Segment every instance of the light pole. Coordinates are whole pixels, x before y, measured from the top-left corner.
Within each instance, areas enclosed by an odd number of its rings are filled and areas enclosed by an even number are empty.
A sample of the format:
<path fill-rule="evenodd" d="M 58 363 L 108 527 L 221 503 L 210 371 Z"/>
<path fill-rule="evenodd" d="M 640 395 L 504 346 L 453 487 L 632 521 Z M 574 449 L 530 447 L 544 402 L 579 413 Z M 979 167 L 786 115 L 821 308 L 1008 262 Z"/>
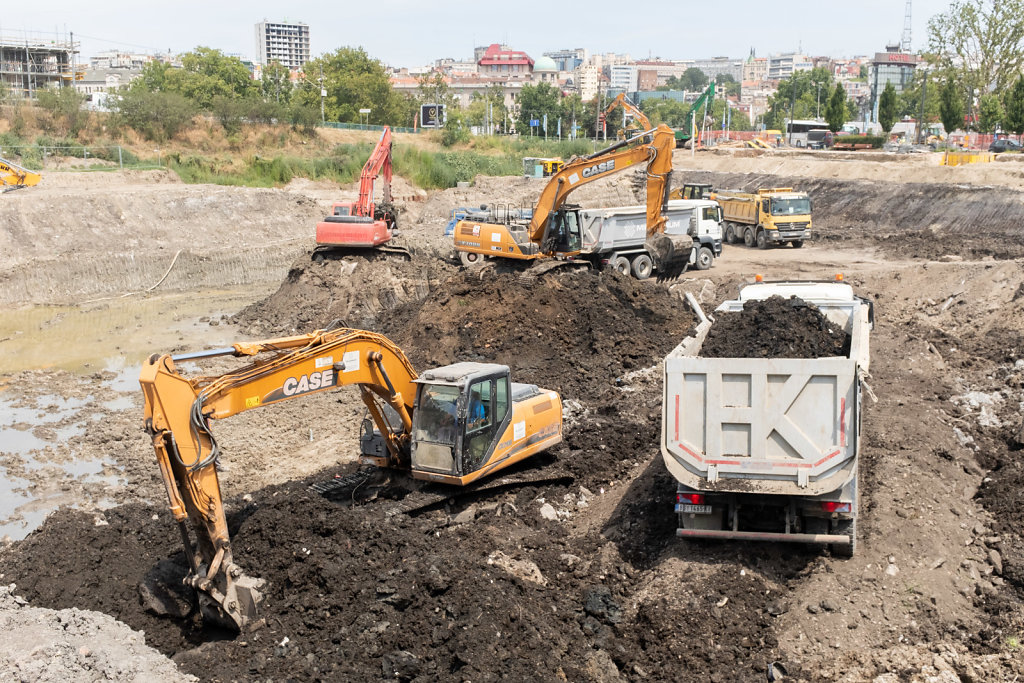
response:
<path fill-rule="evenodd" d="M 325 105 L 324 103 L 326 95 L 326 90 L 323 85 L 324 79 L 323 74 L 322 63 L 320 66 L 320 75 L 318 80 L 320 85 L 321 107 L 321 114 L 322 124 L 325 123 Z"/>
<path fill-rule="evenodd" d="M 816 119 L 820 119 L 820 89 L 821 85 L 819 81 L 816 85 L 817 94 L 816 95 Z"/>

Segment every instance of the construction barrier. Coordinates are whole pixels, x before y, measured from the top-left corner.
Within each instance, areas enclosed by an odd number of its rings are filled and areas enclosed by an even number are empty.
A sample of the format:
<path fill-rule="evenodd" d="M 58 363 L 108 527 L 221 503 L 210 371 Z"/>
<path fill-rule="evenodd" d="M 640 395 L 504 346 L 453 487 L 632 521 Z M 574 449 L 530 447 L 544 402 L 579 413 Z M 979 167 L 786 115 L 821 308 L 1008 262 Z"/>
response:
<path fill-rule="evenodd" d="M 944 154 L 942 164 L 946 166 L 958 166 L 979 163 L 988 163 L 994 160 L 995 154 L 988 152 L 984 152 L 968 150 L 947 150 Z"/>

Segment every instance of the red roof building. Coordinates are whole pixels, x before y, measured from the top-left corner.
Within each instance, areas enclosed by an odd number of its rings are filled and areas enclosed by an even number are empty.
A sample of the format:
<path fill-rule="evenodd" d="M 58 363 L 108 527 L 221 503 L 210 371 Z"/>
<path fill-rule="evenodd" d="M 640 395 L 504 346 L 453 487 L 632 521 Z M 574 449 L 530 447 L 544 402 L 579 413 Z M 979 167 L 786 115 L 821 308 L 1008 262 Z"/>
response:
<path fill-rule="evenodd" d="M 505 49 L 499 44 L 495 43 L 490 45 L 478 61 L 478 73 L 484 76 L 496 76 L 504 78 L 529 78 L 535 61 L 524 52 L 515 50 Z"/>

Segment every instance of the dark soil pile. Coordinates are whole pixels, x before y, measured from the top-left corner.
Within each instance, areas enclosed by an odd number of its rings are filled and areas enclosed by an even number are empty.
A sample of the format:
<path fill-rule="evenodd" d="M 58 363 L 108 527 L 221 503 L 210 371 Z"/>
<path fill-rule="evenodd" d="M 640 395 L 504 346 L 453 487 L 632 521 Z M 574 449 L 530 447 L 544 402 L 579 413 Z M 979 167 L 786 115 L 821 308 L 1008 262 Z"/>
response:
<path fill-rule="evenodd" d="M 699 355 L 714 358 L 808 358 L 848 356 L 850 351 L 850 337 L 845 331 L 830 321 L 815 307 L 796 297 L 785 299 L 778 295 L 765 300 L 745 302 L 742 312 L 720 314 L 711 327 Z"/>
<path fill-rule="evenodd" d="M 253 335 L 284 335 L 307 332 L 324 327 L 338 319 L 353 327 L 371 327 L 381 314 L 402 303 L 424 298 L 445 279 L 457 270 L 456 266 L 445 261 L 428 257 L 415 257 L 411 262 L 394 255 L 344 255 L 328 253 L 325 261 L 313 262 L 308 252 L 296 260 L 278 290 L 267 298 L 240 311 L 232 320 Z"/>
<path fill-rule="evenodd" d="M 148 614 L 139 605 L 136 586 L 157 561 L 178 554 L 178 536 L 165 511 L 133 505 L 109 511 L 106 525 L 97 526 L 90 515 L 68 510 L 57 514 L 0 561 L 0 569 L 34 605 L 99 609 L 147 633 L 147 643 L 174 657 L 182 670 L 206 680 L 284 679 L 299 680 L 612 680 L 621 674 L 632 680 L 761 680 L 765 666 L 779 656 L 772 625 L 773 604 L 763 579 L 752 576 L 738 582 L 732 569 L 722 569 L 707 582 L 688 582 L 667 595 L 647 596 L 649 561 L 633 564 L 616 551 L 616 536 L 652 533 L 645 524 L 629 532 L 637 513 L 633 503 L 611 519 L 619 533 L 571 536 L 567 525 L 542 519 L 537 513 L 541 491 L 529 490 L 477 507 L 475 522 L 455 525 L 444 511 L 413 517 L 385 518 L 378 503 L 352 508 L 330 503 L 297 483 L 261 490 L 230 518 L 237 561 L 268 582 L 262 613 L 267 626 L 239 636 L 202 628 L 196 618 L 176 619 Z M 713 629 L 714 649 L 702 638 L 679 638 L 679 629 Z M 672 533 L 666 528 L 649 546 L 657 554 Z M 528 571 L 509 570 L 508 562 L 532 563 Z"/>
<path fill-rule="evenodd" d="M 398 306 L 380 321 L 379 329 L 405 349 L 416 368 L 439 366 L 462 360 L 503 363 L 510 366 L 514 381 L 533 383 L 561 392 L 564 398 L 593 399 L 612 386 L 627 372 L 655 365 L 684 337 L 694 322 L 693 315 L 681 300 L 667 295 L 663 289 L 645 286 L 634 279 L 590 272 L 564 273 L 553 272 L 536 279 L 510 273 L 480 276 L 468 273 L 453 277 L 427 299 Z"/>

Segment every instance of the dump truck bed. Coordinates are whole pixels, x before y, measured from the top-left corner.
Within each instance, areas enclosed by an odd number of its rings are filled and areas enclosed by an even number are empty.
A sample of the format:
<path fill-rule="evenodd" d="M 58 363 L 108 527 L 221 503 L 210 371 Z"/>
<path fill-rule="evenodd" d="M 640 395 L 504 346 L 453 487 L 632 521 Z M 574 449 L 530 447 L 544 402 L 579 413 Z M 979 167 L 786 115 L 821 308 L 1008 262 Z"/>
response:
<path fill-rule="evenodd" d="M 869 307 L 855 297 L 847 285 L 827 283 L 823 291 L 821 283 L 786 283 L 757 290 L 757 286 L 744 288 L 745 297 L 725 303 L 717 310 L 721 314 L 741 310 L 745 298 L 767 298 L 770 294 L 796 295 L 815 305 L 831 320 L 851 334 L 850 356 L 806 359 L 790 358 L 705 358 L 698 356 L 713 322 L 706 319 L 699 324 L 695 336 L 688 337 L 665 358 L 662 433 L 662 454 L 668 470 L 683 485 L 699 491 L 804 496 L 817 496 L 841 489 L 856 473 L 860 418 L 860 375 L 868 369 Z"/>

